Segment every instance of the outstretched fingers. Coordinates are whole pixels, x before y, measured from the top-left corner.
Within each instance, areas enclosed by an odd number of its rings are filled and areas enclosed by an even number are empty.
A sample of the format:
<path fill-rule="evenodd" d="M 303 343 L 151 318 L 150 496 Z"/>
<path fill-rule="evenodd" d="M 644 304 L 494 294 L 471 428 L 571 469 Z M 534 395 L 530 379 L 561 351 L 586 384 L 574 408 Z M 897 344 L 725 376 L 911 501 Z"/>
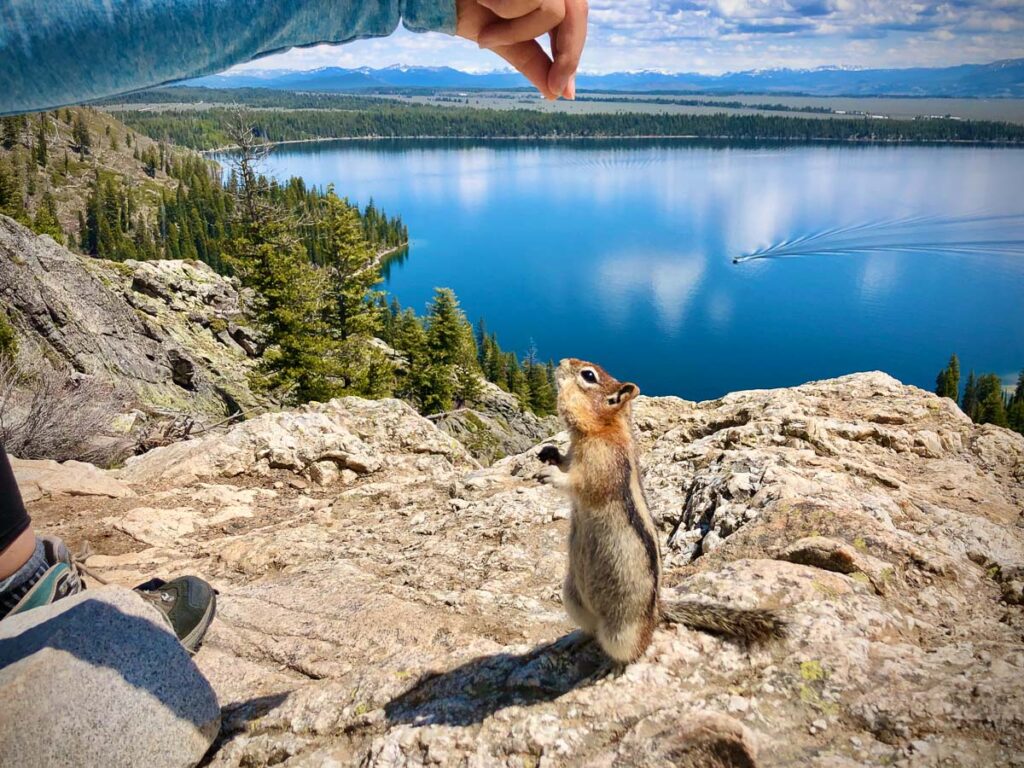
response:
<path fill-rule="evenodd" d="M 534 40 L 560 25 L 565 17 L 566 5 L 560 0 L 544 0 L 540 7 L 522 16 L 495 22 L 487 26 L 480 32 L 477 42 L 482 48 L 491 48 Z"/>
<path fill-rule="evenodd" d="M 588 6 L 587 0 L 565 0 L 565 12 L 563 21 L 552 36 L 552 52 L 554 59 L 548 75 L 548 90 L 553 93 L 571 99 L 575 99 L 575 75 L 578 68 L 586 40 L 587 28 Z"/>
<path fill-rule="evenodd" d="M 556 99 L 560 93 L 551 91 L 549 87 L 549 74 L 553 63 L 541 46 L 534 39 L 510 45 L 500 46 L 492 49 L 500 56 L 526 77 L 542 94 L 546 99 Z"/>

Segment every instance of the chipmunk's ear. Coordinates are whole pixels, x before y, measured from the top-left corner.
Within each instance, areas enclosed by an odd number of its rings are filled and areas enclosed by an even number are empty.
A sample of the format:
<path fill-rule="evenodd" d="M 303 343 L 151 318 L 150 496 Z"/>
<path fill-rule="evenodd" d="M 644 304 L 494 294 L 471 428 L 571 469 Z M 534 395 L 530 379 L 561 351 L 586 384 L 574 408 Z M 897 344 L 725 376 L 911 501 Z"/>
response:
<path fill-rule="evenodd" d="M 634 383 L 626 383 L 621 385 L 617 392 L 608 398 L 608 403 L 610 406 L 619 407 L 626 404 L 640 394 L 639 388 Z"/>

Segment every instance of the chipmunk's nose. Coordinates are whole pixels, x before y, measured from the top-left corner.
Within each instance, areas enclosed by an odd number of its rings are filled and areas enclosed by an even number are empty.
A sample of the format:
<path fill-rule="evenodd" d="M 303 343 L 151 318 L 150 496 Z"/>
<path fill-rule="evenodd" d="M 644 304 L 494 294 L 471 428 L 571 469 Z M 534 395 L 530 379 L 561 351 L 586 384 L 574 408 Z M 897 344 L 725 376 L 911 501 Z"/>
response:
<path fill-rule="evenodd" d="M 565 378 L 572 376 L 572 369 L 573 359 L 569 358 L 564 358 L 559 361 L 559 364 L 556 370 L 556 381 L 559 382 Z"/>

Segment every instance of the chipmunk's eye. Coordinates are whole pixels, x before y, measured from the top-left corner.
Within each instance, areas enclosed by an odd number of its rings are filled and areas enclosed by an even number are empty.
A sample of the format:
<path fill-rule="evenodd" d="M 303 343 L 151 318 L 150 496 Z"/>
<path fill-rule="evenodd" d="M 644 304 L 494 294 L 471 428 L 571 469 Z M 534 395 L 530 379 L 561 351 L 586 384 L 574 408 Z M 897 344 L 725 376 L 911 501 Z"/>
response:
<path fill-rule="evenodd" d="M 596 373 L 590 369 L 583 369 L 580 374 L 584 381 L 593 384 L 597 384 L 598 380 Z"/>

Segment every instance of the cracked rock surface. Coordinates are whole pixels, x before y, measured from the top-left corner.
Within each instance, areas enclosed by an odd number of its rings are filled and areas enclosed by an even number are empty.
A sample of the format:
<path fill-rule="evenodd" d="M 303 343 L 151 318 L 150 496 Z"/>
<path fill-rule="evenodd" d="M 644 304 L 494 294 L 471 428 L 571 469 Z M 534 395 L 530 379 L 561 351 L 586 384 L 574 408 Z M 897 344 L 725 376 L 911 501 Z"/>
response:
<path fill-rule="evenodd" d="M 878 373 L 865 373 L 788 389 L 738 392 L 711 403 L 640 397 L 634 410 L 647 491 L 662 534 L 666 591 L 742 606 L 775 606 L 790 623 L 787 638 L 750 648 L 681 627 L 661 628 L 646 655 L 619 675 L 606 675 L 600 651 L 571 632 L 559 596 L 565 561 L 568 501 L 539 481 L 538 446 L 483 469 L 459 443 L 400 402 L 345 399 L 252 420 L 225 433 L 150 452 L 134 460 L 114 478 L 135 496 L 44 495 L 30 505 L 39 528 L 94 547 L 88 567 L 115 583 L 131 585 L 153 575 L 200 574 L 220 590 L 218 617 L 197 660 L 224 707 L 221 734 L 207 758 L 211 766 L 555 766 L 1024 765 L 1024 527 L 1024 438 L 1001 428 L 973 425 L 952 403 Z"/>

